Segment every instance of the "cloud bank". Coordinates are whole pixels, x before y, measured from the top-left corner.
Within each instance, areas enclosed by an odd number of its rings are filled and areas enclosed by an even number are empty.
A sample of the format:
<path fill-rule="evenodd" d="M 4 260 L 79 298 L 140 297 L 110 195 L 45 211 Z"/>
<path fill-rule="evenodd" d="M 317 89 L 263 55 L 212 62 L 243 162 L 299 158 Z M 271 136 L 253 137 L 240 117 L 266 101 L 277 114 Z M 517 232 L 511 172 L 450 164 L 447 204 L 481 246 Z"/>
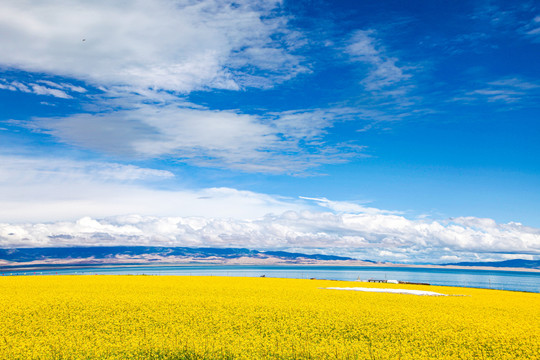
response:
<path fill-rule="evenodd" d="M 307 197 L 290 198 L 226 188 L 179 189 L 166 185 L 176 176 L 168 171 L 109 162 L 75 161 L 50 157 L 34 158 L 7 155 L 1 155 L 0 161 L 0 247 L 79 246 L 117 245 L 243 247 L 255 249 L 276 249 L 350 256 L 364 259 L 405 262 L 473 260 L 492 260 L 513 257 L 540 257 L 540 230 L 515 223 L 499 224 L 491 219 L 464 217 L 443 220 L 411 219 L 402 214 L 354 203 Z"/>
<path fill-rule="evenodd" d="M 402 262 L 413 262 L 438 261 L 504 259 L 511 257 L 539 258 L 540 254 L 540 229 L 530 228 L 517 223 L 497 224 L 492 219 L 460 218 L 444 221 L 411 220 L 402 216 L 366 213 L 341 213 L 302 211 L 288 211 L 281 214 L 251 219 L 238 219 L 191 217 L 164 217 L 129 215 L 98 219 L 84 217 L 76 221 L 30 224 L 0 224 L 0 247 L 35 247 L 84 245 L 89 246 L 138 245 L 154 246 L 241 247 L 256 249 L 277 249 L 351 256 L 363 259 Z"/>

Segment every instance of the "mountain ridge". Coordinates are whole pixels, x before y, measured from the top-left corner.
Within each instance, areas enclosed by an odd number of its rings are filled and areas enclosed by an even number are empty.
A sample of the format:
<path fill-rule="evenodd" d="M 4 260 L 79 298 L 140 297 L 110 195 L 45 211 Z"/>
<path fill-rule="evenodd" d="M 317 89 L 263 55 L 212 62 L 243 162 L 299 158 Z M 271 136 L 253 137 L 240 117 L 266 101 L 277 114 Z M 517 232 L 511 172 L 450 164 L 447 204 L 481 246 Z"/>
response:
<path fill-rule="evenodd" d="M 540 260 L 511 259 L 513 260 L 496 261 L 480 262 L 463 262 L 443 264 L 443 265 L 448 266 L 469 266 L 480 267 L 478 266 L 487 267 L 495 267 L 506 268 L 504 267 L 513 268 L 521 268 L 540 269 Z"/>
<path fill-rule="evenodd" d="M 282 251 L 262 251 L 243 248 L 216 248 L 208 247 L 200 248 L 178 247 L 129 246 L 87 247 L 57 247 L 0 249 L 0 266 L 38 265 L 65 264 L 82 265 L 89 264 L 96 265 L 137 263 L 135 264 L 166 263 L 177 263 L 181 264 L 198 263 L 231 264 L 301 264 L 334 262 L 338 263 L 349 262 L 358 262 L 358 260 L 349 257 L 319 254 L 307 254 Z M 375 263 L 373 260 L 360 261 L 366 263 Z"/>
<path fill-rule="evenodd" d="M 454 266 L 479 268 L 484 267 L 505 269 L 516 268 L 540 270 L 540 260 L 534 260 L 516 259 L 500 261 L 478 262 L 458 262 L 454 263 L 417 265 L 411 264 L 395 264 L 370 260 L 360 260 L 343 256 L 319 254 L 308 254 L 275 250 L 262 251 L 243 248 L 184 247 L 142 246 L 77 246 L 73 247 L 10 248 L 0 248 L 0 267 L 75 265 L 75 266 L 94 265 L 131 265 L 154 264 L 209 264 L 232 265 L 289 265 L 293 264 L 302 265 L 308 264 L 323 265 L 386 265 L 420 267 L 424 266 L 445 268 Z"/>

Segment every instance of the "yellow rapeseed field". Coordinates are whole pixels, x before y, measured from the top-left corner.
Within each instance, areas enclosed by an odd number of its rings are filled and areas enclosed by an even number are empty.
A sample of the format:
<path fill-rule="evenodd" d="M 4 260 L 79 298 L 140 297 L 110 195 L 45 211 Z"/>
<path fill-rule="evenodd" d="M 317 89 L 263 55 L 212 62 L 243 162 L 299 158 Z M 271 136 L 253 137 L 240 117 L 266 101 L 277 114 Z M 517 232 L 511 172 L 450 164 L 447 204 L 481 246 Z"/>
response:
<path fill-rule="evenodd" d="M 318 280 L 250 278 L 160 276 L 54 276 L 0 277 L 0 359 L 9 359 L 321 359 L 540 359 L 540 294 L 460 288 L 380 284 L 376 285 Z M 466 296 L 435 297 L 385 293 L 372 293 L 320 289 L 335 286 L 344 287 L 364 286 L 416 289 Z"/>

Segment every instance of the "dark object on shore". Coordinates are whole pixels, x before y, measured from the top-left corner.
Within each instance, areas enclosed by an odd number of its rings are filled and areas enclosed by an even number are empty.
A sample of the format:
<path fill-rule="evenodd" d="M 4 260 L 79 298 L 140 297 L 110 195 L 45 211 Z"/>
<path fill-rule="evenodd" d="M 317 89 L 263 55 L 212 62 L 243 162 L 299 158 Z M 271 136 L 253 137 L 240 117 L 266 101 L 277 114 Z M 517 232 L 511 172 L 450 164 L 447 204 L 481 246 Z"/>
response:
<path fill-rule="evenodd" d="M 400 284 L 404 284 L 419 285 L 430 285 L 429 283 L 425 283 L 413 282 L 403 281 L 399 281 Z"/>
<path fill-rule="evenodd" d="M 263 274 L 264 275 L 259 276 L 263 278 L 267 276 Z"/>

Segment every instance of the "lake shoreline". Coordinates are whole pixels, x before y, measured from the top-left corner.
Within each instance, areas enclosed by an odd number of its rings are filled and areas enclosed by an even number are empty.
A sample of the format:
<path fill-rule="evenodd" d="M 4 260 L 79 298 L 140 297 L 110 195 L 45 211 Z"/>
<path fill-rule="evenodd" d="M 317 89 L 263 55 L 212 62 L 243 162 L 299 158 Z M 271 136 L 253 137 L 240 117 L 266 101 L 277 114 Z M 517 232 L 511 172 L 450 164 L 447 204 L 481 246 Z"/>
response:
<path fill-rule="evenodd" d="M 114 262 L 90 262 L 86 263 L 80 262 L 36 263 L 12 264 L 0 264 L 0 272 L 27 271 L 42 270 L 100 268 L 124 268 L 149 266 L 158 267 L 184 267 L 227 266 L 240 268 L 254 266 L 265 266 L 278 268 L 293 267 L 334 267 L 353 268 L 357 267 L 379 269 L 377 268 L 429 269 L 456 270 L 504 271 L 540 273 L 540 269 L 511 267 L 473 266 L 422 264 L 373 263 L 358 261 L 331 261 L 305 262 L 278 262 L 270 263 L 250 262 L 246 261 L 233 263 L 227 262 L 199 262 L 129 262 L 124 263 Z"/>

